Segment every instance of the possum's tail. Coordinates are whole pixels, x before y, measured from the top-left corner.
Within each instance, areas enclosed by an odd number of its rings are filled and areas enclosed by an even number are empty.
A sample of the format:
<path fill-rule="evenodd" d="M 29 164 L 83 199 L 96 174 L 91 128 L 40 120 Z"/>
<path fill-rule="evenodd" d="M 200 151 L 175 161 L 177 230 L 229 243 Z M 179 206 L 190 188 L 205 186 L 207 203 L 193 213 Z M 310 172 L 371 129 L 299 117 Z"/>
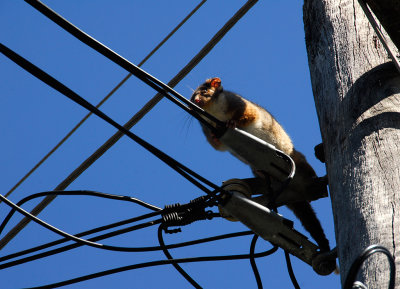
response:
<path fill-rule="evenodd" d="M 321 225 L 314 211 L 309 202 L 305 201 L 296 202 L 286 205 L 296 216 L 301 222 L 304 228 L 309 232 L 311 236 L 317 243 L 319 247 L 322 252 L 330 250 L 329 242 L 325 235 Z"/>

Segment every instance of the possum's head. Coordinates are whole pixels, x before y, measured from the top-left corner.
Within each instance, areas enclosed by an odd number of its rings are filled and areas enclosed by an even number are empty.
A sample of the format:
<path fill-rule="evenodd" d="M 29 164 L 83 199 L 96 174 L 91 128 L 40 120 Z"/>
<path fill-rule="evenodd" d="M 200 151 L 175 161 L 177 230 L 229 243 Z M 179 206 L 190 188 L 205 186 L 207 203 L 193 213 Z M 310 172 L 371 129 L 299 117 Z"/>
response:
<path fill-rule="evenodd" d="M 190 100 L 197 105 L 202 108 L 206 110 L 208 110 L 208 109 L 218 97 L 218 96 L 223 90 L 220 78 L 216 77 L 208 79 L 196 89 L 192 95 Z"/>

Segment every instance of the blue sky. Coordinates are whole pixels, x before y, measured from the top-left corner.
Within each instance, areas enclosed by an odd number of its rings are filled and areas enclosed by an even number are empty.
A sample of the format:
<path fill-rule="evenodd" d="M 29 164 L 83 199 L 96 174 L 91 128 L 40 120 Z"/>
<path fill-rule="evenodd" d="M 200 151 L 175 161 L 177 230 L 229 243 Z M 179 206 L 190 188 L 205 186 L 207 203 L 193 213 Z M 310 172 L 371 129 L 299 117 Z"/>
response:
<path fill-rule="evenodd" d="M 297 149 L 304 153 L 319 175 L 325 175 L 325 168 L 313 155 L 313 148 L 321 139 L 312 93 L 305 46 L 301 4 L 297 1 L 259 1 L 195 69 L 176 86 L 176 90 L 188 98 L 195 87 L 209 77 L 219 76 L 225 88 L 239 93 L 269 110 L 290 134 Z M 3 140 L 0 144 L 0 186 L 3 195 L 56 144 L 88 112 L 31 75 L 3 56 L 0 56 L 0 84 L 1 88 L 0 123 Z M 128 73 L 82 43 L 56 25 L 23 1 L 1 0 L 0 5 L 1 42 L 50 74 L 95 105 Z M 132 62 L 138 64 L 200 1 L 102 1 L 43 1 L 47 5 L 92 36 Z M 176 202 L 184 203 L 202 195 L 201 191 L 125 136 L 72 184 L 67 189 L 83 189 L 132 196 L 161 207 Z M 249 168 L 229 154 L 215 151 L 206 141 L 197 122 L 168 100 L 163 100 L 133 128 L 133 132 L 216 184 L 228 179 L 252 177 Z M 163 252 L 143 253 L 118 253 L 86 247 L 0 271 L 1 288 L 18 288 L 42 285 L 130 264 L 165 259 Z M 215 1 L 209 0 L 142 68 L 166 83 L 186 64 L 246 1 Z M 91 117 L 74 135 L 9 197 L 15 202 L 30 194 L 53 189 L 115 132 L 114 128 L 96 117 Z M 143 214 L 149 211 L 131 204 L 86 197 L 68 197 L 60 196 L 39 215 L 42 219 L 68 232 L 73 233 Z M 125 272 L 65 287 L 71 288 L 191 288 L 171 265 Z M 182 266 L 203 288 L 257 288 L 248 260 L 206 263 L 186 264 Z M 154 95 L 155 91 L 132 76 L 103 106 L 102 110 L 122 125 Z M 251 237 L 243 237 L 170 251 L 174 258 L 248 253 Z M 180 234 L 165 236 L 165 242 L 170 243 L 245 230 L 243 224 L 214 219 L 183 227 Z M 256 260 L 265 288 L 292 288 L 282 253 L 280 249 L 275 255 Z M 57 239 L 57 235 L 31 223 L 1 251 L 1 256 Z M 294 270 L 301 288 L 339 288 L 339 276 L 320 277 L 306 264 L 292 258 Z M 157 245 L 157 226 L 106 240 L 102 243 L 124 246 L 142 246 Z M 326 198 L 312 203 L 333 246 L 335 245 L 333 221 L 330 200 Z M 295 220 L 295 228 L 307 235 L 290 211 L 282 207 L 280 211 L 285 217 Z M 9 209 L 0 203 L 0 219 L 4 218 Z M 270 247 L 269 243 L 259 240 L 257 251 Z M 7 227 L 6 232 L 21 219 L 16 215 Z M 23 207 L 31 210 L 37 201 L 32 201 Z"/>

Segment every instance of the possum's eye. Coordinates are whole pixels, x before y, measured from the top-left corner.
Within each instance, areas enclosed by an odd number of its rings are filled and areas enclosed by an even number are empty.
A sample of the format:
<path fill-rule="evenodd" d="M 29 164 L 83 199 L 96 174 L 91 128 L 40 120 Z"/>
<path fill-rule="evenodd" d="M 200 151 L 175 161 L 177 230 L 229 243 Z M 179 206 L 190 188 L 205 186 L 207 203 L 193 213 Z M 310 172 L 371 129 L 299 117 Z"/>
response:
<path fill-rule="evenodd" d="M 206 94 L 207 93 L 207 89 L 203 89 L 202 91 L 201 89 L 201 94 Z"/>

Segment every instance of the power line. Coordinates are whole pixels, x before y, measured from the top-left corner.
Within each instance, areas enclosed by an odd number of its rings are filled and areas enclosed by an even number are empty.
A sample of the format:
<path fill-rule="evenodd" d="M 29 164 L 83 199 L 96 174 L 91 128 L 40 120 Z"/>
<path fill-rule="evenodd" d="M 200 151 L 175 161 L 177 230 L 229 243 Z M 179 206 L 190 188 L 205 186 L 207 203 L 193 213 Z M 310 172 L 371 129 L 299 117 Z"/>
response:
<path fill-rule="evenodd" d="M 26 257 L 6 263 L 0 264 L 0 269 L 4 269 L 43 258 L 71 250 L 83 245 L 76 243 L 69 245 Z M 249 235 L 253 235 L 253 231 L 243 231 L 241 232 L 231 233 L 209 237 L 173 244 L 166 245 L 166 249 L 173 249 L 221 240 Z M 49 243 L 25 250 L 0 257 L 0 261 L 4 261 L 47 248 L 69 241 L 66 237 Z M 88 239 L 91 241 L 97 241 L 116 236 L 125 233 L 129 230 L 136 230 L 137 226 L 138 225 L 121 230 L 115 231 Z M 160 246 L 149 246 L 145 247 L 131 247 L 131 252 L 146 252 L 162 250 Z M 135 220 L 130 219 L 118 222 L 119 223 L 124 224 L 133 222 Z M 85 236 L 84 232 L 74 235 L 78 237 Z M 92 231 L 104 227 L 100 227 L 90 230 Z M 109 225 L 114 226 L 116 223 Z"/>
<path fill-rule="evenodd" d="M 209 195 L 214 193 L 203 184 L 207 185 L 215 190 L 220 190 L 219 187 L 174 159 L 167 154 L 152 145 L 115 121 L 103 112 L 95 107 L 79 95 L 41 69 L 30 62 L 7 47 L 0 43 L 0 51 L 11 60 L 33 75 L 81 106 L 92 112 L 97 116 L 117 129 L 151 153 L 193 184 Z"/>
<path fill-rule="evenodd" d="M 102 43 L 100 42 L 83 31 L 58 14 L 40 1 L 36 0 L 24 0 L 29 4 L 66 31 L 85 44 L 98 52 L 121 67 L 128 71 L 178 106 L 190 114 L 196 117 L 200 114 L 207 117 L 207 119 L 212 121 L 215 125 L 224 126 L 224 124 L 212 115 L 208 113 L 187 99 L 172 88 L 140 68 L 136 65 L 121 56 Z M 212 130 L 216 129 L 207 121 L 199 117 L 197 119 Z"/>
<path fill-rule="evenodd" d="M 161 211 L 157 207 L 155 212 L 147 215 L 155 216 L 157 214 L 163 214 L 163 220 L 151 221 L 147 223 L 135 226 L 139 229 L 162 222 L 158 229 L 158 237 L 160 245 L 157 249 L 162 250 L 169 260 L 175 261 L 168 251 L 168 247 L 176 247 L 185 246 L 207 242 L 234 236 L 246 235 L 250 232 L 241 232 L 197 240 L 166 246 L 163 240 L 162 234 L 162 230 L 167 230 L 168 226 L 185 225 L 189 224 L 196 220 L 196 215 L 202 219 L 202 217 L 197 214 L 209 205 L 209 197 L 202 197 L 191 201 L 190 203 L 182 205 L 176 204 L 167 206 Z M 81 195 L 91 196 L 124 201 L 133 202 L 146 207 L 151 205 L 131 197 L 90 191 L 72 191 L 68 192 L 62 191 L 60 192 L 44 192 L 31 195 L 18 202 L 18 206 L 14 204 L 2 195 L 0 197 L 6 204 L 13 208 L 11 212 L 0 227 L 4 227 L 7 219 L 15 210 L 31 218 L 36 222 L 45 227 L 53 231 L 66 237 L 66 239 L 75 241 L 80 245 L 87 245 L 102 249 L 116 251 L 130 251 L 137 252 L 136 248 L 131 248 L 105 245 L 96 243 L 90 240 L 85 240 L 81 239 L 76 236 L 71 235 L 51 226 L 23 210 L 19 205 L 23 204 L 28 201 L 49 194 L 72 195 L 72 196 Z M 176 263 L 172 263 L 185 278 L 196 288 L 202 288 Z M 0 269 L 6 268 L 20 264 L 19 260 L 0 265 Z M 250 255 L 254 259 L 254 247 L 252 242 L 252 249 Z M 271 254 L 276 251 L 275 248 L 269 251 Z"/>
<path fill-rule="evenodd" d="M 63 231 L 47 223 L 26 211 L 9 200 L 0 194 L 0 198 L 4 203 L 18 211 L 20 213 L 29 218 L 33 221 L 51 231 L 64 237 L 74 241 L 81 244 L 101 249 L 117 251 L 120 251 L 118 247 L 101 244 L 91 241 L 80 238 Z M 160 220 L 151 221 L 145 224 L 146 227 L 161 223 L 162 219 L 158 219 Z M 155 212 L 158 213 L 160 212 Z"/>
<path fill-rule="evenodd" d="M 92 114 L 90 111 L 80 122 L 78 122 L 70 132 L 66 134 L 67 135 L 37 163 L 33 168 L 14 185 L 4 196 L 7 197 L 14 191 L 35 171 L 72 135 Z M 154 53 L 158 51 L 165 42 L 174 35 L 185 22 L 208 0 L 203 0 L 172 30 L 153 50 L 147 54 L 147 55 L 138 65 L 140 68 Z M 130 73 L 125 77 L 95 106 L 98 108 L 116 92 L 133 74 Z"/>
<path fill-rule="evenodd" d="M 249 258 L 250 262 L 256 281 L 258 289 L 263 289 L 262 281 L 256 264 L 254 255 L 255 253 L 255 249 L 256 243 L 258 239 L 258 235 L 254 234 L 254 235 L 251 242 Z M 276 247 L 276 251 L 278 248 L 279 247 Z"/>
<path fill-rule="evenodd" d="M 93 196 L 133 202 L 155 211 L 156 212 L 143 215 L 138 217 L 132 218 L 85 231 L 74 235 L 77 237 L 82 237 L 128 224 L 152 217 L 156 216 L 162 213 L 160 208 L 153 206 L 135 198 L 125 196 L 106 194 L 98 192 L 88 191 L 52 191 L 50 192 L 43 192 L 30 195 L 24 198 L 17 203 L 18 206 L 21 206 L 27 202 L 46 195 L 68 195 L 72 196 L 83 195 L 88 195 Z M 0 265 L 0 269 L 2 269 L 20 264 L 70 250 L 82 246 L 78 242 L 64 247 L 42 253 L 37 255 Z M 169 249 L 177 248 L 208 242 L 252 234 L 252 231 L 243 231 L 241 232 L 227 234 L 175 244 L 165 246 Z M 4 261 L 35 252 L 67 242 L 69 238 L 64 238 L 42 245 L 38 246 L 5 256 L 0 257 L 0 262 L 4 262 Z M 91 238 L 90 241 L 97 241 L 115 236 L 138 229 L 140 227 L 134 226 L 108 233 Z M 152 246 L 148 247 L 128 247 L 123 250 L 133 252 L 144 252 L 160 250 L 162 249 L 158 246 Z M 0 234 L 15 211 L 13 208 L 0 225 Z"/>
<path fill-rule="evenodd" d="M 226 34 L 247 12 L 258 0 L 249 0 L 240 8 L 212 38 L 199 52 L 167 85 L 173 88 L 199 63 Z M 124 135 L 118 131 L 76 169 L 62 182 L 54 190 L 65 190 L 76 178 L 99 158 Z M 147 104 L 124 125 L 125 129 L 130 129 L 149 111 L 162 99 L 162 94 L 156 94 Z M 0 241 L 0 249 L 2 248 L 18 234 L 30 221 L 28 218 L 24 218 L 2 239 Z M 31 212 L 34 216 L 38 214 L 49 204 L 54 200 L 54 196 L 47 197 L 34 208 Z"/>
<path fill-rule="evenodd" d="M 187 273 L 183 270 L 183 268 L 176 263 L 173 262 L 172 264 L 177 271 L 194 287 L 198 289 L 202 289 L 202 287 Z M 169 252 L 165 245 L 162 234 L 163 227 L 162 223 L 158 228 L 158 237 L 159 243 L 164 253 L 168 260 L 174 260 L 174 259 Z"/>
<path fill-rule="evenodd" d="M 139 205 L 157 212 L 162 210 L 161 208 L 154 206 L 142 201 L 132 197 L 128 196 L 109 194 L 94 191 L 82 190 L 78 190 L 74 191 L 57 191 L 43 192 L 35 194 L 30 195 L 26 197 L 19 201 L 16 205 L 20 207 L 25 203 L 33 199 L 45 196 L 52 195 L 79 196 L 92 196 L 121 201 L 132 202 Z M 0 236 L 3 231 L 5 227 L 16 211 L 16 209 L 12 208 L 9 213 L 4 219 L 0 226 Z M 153 215 L 160 214 L 158 213 Z"/>
<path fill-rule="evenodd" d="M 27 288 L 30 289 L 47 289 L 56 288 L 81 282 L 97 278 L 122 272 L 142 268 L 173 264 L 174 263 L 179 264 L 183 263 L 204 262 L 221 261 L 238 260 L 249 259 L 251 254 L 238 254 L 236 255 L 214 256 L 195 257 L 175 259 L 171 260 L 159 260 L 125 266 L 107 270 L 71 279 L 63 281 L 42 286 Z M 274 246 L 273 248 L 263 252 L 254 254 L 254 258 L 259 258 L 267 256 L 273 254 L 276 250 L 277 247 Z"/>

